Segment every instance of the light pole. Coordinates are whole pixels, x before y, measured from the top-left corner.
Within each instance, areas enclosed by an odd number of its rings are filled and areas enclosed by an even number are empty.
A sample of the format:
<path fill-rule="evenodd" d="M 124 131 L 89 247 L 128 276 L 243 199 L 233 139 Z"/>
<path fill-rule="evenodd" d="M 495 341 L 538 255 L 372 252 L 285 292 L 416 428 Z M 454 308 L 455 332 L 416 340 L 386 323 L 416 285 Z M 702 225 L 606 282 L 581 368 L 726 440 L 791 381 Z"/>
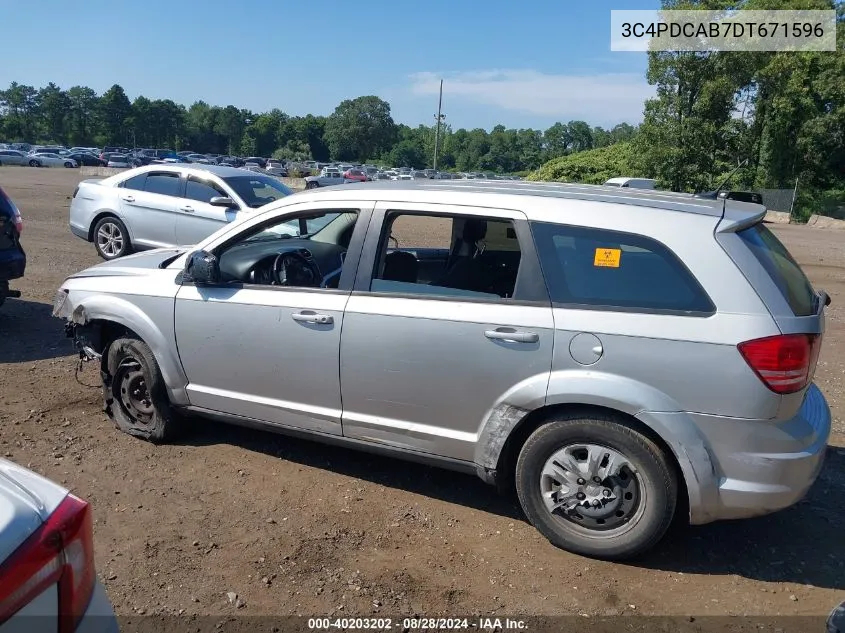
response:
<path fill-rule="evenodd" d="M 437 115 L 435 116 L 436 122 L 435 144 L 434 151 L 433 168 L 436 173 L 437 170 L 437 161 L 439 145 L 440 129 L 441 121 L 446 118 L 441 112 L 442 106 L 443 80 L 441 78 L 440 83 L 438 109 Z"/>

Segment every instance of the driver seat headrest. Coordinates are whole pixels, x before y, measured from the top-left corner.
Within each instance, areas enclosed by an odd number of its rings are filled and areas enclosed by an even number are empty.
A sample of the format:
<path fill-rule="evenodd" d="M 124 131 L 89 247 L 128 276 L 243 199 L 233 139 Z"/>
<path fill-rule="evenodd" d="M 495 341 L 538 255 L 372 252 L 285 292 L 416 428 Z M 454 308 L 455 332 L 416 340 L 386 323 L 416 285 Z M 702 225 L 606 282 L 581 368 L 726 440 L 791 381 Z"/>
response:
<path fill-rule="evenodd" d="M 485 220 L 467 219 L 464 224 L 462 234 L 462 240 L 468 244 L 474 244 L 481 240 L 486 236 L 487 228 L 487 223 Z"/>

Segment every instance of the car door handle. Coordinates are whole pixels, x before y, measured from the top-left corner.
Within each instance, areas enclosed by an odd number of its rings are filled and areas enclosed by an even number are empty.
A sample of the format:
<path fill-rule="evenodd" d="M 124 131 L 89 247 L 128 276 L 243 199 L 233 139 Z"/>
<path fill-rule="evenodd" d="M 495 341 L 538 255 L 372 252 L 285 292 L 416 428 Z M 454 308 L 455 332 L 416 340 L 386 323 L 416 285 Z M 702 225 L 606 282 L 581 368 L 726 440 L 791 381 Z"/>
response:
<path fill-rule="evenodd" d="M 325 314 L 316 313 L 312 311 L 302 311 L 298 312 L 292 313 L 293 320 L 304 323 L 323 324 L 333 324 L 333 317 Z"/>
<path fill-rule="evenodd" d="M 488 339 L 522 343 L 535 343 L 539 341 L 539 336 L 536 332 L 519 331 L 513 328 L 505 327 L 501 327 L 493 330 L 487 330 L 483 333 Z"/>
<path fill-rule="evenodd" d="M 135 202 L 135 198 L 132 196 L 127 196 L 123 197 L 124 202 L 125 201 L 131 203 Z"/>
<path fill-rule="evenodd" d="M 183 206 L 179 207 L 180 210 L 189 213 L 193 213 L 194 211 L 193 207 L 189 205 L 185 205 L 187 206 Z"/>

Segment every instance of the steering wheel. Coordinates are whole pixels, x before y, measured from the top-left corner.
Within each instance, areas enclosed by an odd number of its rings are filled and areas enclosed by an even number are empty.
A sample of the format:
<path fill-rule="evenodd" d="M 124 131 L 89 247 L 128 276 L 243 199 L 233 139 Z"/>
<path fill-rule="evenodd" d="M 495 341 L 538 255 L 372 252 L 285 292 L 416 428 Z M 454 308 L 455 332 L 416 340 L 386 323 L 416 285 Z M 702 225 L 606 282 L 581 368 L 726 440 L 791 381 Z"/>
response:
<path fill-rule="evenodd" d="M 272 271 L 272 276 L 276 285 L 285 286 L 308 287 L 320 287 L 322 280 L 322 274 L 316 263 L 297 252 L 293 251 L 279 254 L 274 261 Z"/>

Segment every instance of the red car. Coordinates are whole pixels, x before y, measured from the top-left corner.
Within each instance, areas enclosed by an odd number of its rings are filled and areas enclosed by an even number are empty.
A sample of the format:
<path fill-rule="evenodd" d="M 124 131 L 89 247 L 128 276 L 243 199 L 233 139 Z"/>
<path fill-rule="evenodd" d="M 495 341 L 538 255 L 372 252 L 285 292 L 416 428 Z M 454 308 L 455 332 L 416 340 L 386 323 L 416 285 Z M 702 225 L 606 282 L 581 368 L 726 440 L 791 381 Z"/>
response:
<path fill-rule="evenodd" d="M 360 182 L 365 182 L 369 180 L 369 179 L 366 173 L 359 169 L 353 168 L 346 171 L 343 175 L 345 179 Z"/>

